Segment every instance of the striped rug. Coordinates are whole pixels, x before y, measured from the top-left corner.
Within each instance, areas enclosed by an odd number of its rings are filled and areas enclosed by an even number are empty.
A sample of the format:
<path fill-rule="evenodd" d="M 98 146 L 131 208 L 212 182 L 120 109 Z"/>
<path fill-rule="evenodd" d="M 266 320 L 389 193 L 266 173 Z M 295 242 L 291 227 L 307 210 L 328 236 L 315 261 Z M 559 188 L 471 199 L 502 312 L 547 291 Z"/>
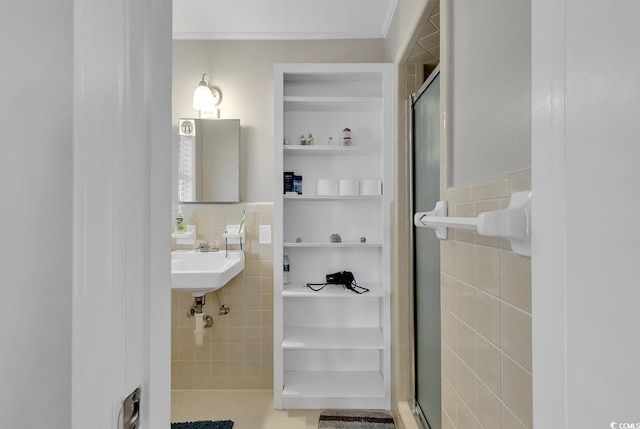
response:
<path fill-rule="evenodd" d="M 229 420 L 225 420 L 223 421 L 199 421 L 189 422 L 171 423 L 171 429 L 233 429 L 233 421 Z"/>
<path fill-rule="evenodd" d="M 390 413 L 378 410 L 326 410 L 321 413 L 319 418 L 318 429 L 395 429 L 395 424 L 393 418 Z"/>

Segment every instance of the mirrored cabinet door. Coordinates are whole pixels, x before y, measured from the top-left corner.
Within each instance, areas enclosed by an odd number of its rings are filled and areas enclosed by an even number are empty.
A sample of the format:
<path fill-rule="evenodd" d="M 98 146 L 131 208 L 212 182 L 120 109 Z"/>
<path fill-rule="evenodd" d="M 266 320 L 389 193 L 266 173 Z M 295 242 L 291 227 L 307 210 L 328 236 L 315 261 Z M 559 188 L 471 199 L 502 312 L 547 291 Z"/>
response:
<path fill-rule="evenodd" d="M 226 202 L 240 202 L 240 119 L 206 119 L 180 118 L 179 123 L 178 197 L 179 202 L 215 203 Z"/>

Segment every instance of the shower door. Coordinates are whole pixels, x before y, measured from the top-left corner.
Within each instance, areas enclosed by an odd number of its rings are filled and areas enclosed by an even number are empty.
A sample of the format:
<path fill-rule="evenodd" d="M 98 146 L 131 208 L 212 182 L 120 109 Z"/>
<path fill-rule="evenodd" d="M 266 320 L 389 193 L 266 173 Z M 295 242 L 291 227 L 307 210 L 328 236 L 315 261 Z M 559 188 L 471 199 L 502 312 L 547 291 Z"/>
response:
<path fill-rule="evenodd" d="M 419 421 L 432 429 L 441 429 L 441 352 L 440 319 L 440 244 L 432 229 L 413 227 L 413 255 L 414 351 L 414 361 L 415 383 L 413 410 Z M 439 199 L 440 191 L 440 90 L 439 67 L 429 77 L 418 93 L 412 97 L 413 128 L 412 133 L 412 213 L 431 211 Z"/>

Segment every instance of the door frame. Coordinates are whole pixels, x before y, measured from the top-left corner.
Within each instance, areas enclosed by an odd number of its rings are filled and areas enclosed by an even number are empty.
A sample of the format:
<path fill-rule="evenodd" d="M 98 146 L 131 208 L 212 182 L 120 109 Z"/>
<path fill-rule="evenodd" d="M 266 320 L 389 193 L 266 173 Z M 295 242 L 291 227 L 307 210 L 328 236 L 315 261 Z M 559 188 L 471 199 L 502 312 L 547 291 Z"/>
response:
<path fill-rule="evenodd" d="M 533 419 L 538 427 L 559 428 L 568 427 L 567 406 L 566 304 L 566 217 L 564 128 L 565 124 L 565 27 L 565 0 L 541 0 L 532 2 L 532 222 L 535 226 L 532 233 L 532 344 L 533 372 Z"/>
<path fill-rule="evenodd" d="M 637 164 L 639 156 L 637 119 L 640 115 L 638 67 L 640 63 L 637 53 L 640 30 L 632 18 L 640 13 L 638 2 L 614 0 L 604 9 L 596 1 L 537 0 L 532 2 L 532 249 L 533 421 L 541 428 L 637 426 L 639 419 L 637 403 L 640 375 L 637 364 L 640 342 L 634 333 L 640 292 L 636 265 L 639 256 L 637 219 L 640 204 L 634 187 L 640 180 Z M 606 32 L 593 31 L 594 20 L 608 23 Z M 614 201 L 612 210 L 599 210 L 605 201 Z M 593 61 L 593 52 L 599 52 L 597 61 Z"/>

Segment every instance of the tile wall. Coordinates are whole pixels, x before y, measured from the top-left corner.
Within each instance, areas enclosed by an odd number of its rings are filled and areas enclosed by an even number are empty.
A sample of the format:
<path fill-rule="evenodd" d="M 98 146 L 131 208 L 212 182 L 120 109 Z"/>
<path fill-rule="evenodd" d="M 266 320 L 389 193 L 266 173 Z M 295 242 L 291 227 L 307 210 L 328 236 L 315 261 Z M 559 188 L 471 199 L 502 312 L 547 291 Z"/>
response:
<path fill-rule="evenodd" d="M 472 429 L 532 429 L 531 276 L 531 259 L 512 253 L 508 240 L 480 236 L 474 231 L 449 229 L 450 239 L 441 242 L 442 384 L 443 428 Z M 531 189 L 530 169 L 480 183 L 446 190 L 444 197 L 450 204 L 454 216 L 476 216 L 481 212 L 506 208 L 511 193 Z"/>
<path fill-rule="evenodd" d="M 241 204 L 197 204 L 185 205 L 184 213 L 187 224 L 197 225 L 197 240 L 210 242 L 217 239 L 224 248 L 222 235 L 227 224 L 239 224 L 243 209 L 247 209 L 246 224 L 245 270 L 219 291 L 220 301 L 232 308 L 228 315 L 218 315 L 218 304 L 214 293 L 207 294 L 204 312 L 213 318 L 215 324 L 208 329 L 201 347 L 196 346 L 193 332 L 195 320 L 186 316 L 194 298 L 188 293 L 172 293 L 172 350 L 171 361 L 172 389 L 273 389 L 273 250 L 271 244 L 265 245 L 258 244 L 258 225 L 273 225 L 273 205 L 269 203 Z M 194 246 L 179 246 L 174 243 L 172 249 L 190 249 Z M 177 211 L 175 206 L 173 212 L 174 218 Z"/>

